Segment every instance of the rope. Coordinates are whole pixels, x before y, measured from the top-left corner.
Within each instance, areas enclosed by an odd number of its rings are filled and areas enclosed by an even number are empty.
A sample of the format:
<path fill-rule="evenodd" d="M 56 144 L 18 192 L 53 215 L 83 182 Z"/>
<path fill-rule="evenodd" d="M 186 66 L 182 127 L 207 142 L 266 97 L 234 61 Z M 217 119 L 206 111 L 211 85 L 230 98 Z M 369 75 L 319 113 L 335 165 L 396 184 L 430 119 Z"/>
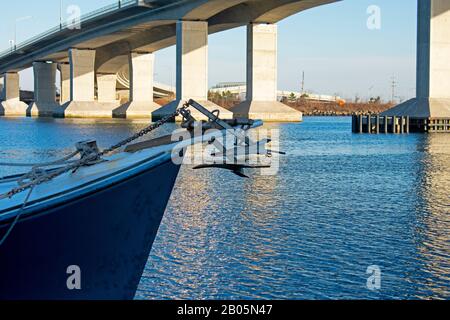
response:
<path fill-rule="evenodd" d="M 0 241 L 0 247 L 2 246 L 9 236 L 19 221 L 29 200 L 34 189 L 34 186 L 32 189 L 31 187 L 27 195 L 27 196 L 24 201 L 19 212 L 16 216 L 13 222 L 10 226 L 5 234 Z"/>
<path fill-rule="evenodd" d="M 74 152 L 60 159 L 55 160 L 50 162 L 42 163 L 33 163 L 35 164 L 29 163 L 4 163 L 0 162 L 0 166 L 17 167 L 46 167 L 53 166 L 66 163 L 68 161 L 74 157 L 78 154 L 79 154 L 79 150 Z"/>
<path fill-rule="evenodd" d="M 148 126 L 127 139 L 123 140 L 109 148 L 105 149 L 101 152 L 88 150 L 77 151 L 63 158 L 52 162 L 36 164 L 14 163 L 0 163 L 0 166 L 25 167 L 32 167 L 32 170 L 17 179 L 19 186 L 4 194 L 0 194 L 0 200 L 12 198 L 15 195 L 23 192 L 29 190 L 21 207 L 14 220 L 0 241 L 0 246 L 2 246 L 9 236 L 19 221 L 25 210 L 27 204 L 35 187 L 45 182 L 47 182 L 61 175 L 70 171 L 74 172 L 83 166 L 98 162 L 101 157 L 111 153 L 124 146 L 144 136 L 160 127 L 186 110 L 190 106 L 185 104 L 182 108 L 178 109 L 172 114 Z M 42 168 L 52 166 L 59 164 L 66 164 L 66 166 L 61 168 L 57 168 L 50 172 Z M 81 153 L 81 159 L 69 162 L 67 161 Z"/>
<path fill-rule="evenodd" d="M 68 164 L 64 167 L 55 170 L 51 172 L 39 169 L 43 167 L 42 165 L 35 166 L 31 171 L 18 179 L 19 187 L 17 187 L 4 194 L 0 194 L 0 200 L 11 198 L 15 195 L 41 184 L 49 181 L 61 175 L 70 171 L 75 171 L 84 166 L 89 164 L 98 162 L 98 159 L 117 150 L 118 149 L 144 136 L 160 127 L 177 116 L 190 106 L 186 105 L 181 108 L 176 110 L 173 114 L 167 116 L 143 129 L 132 136 L 100 152 L 94 152 L 86 153 L 86 156 L 81 158 L 81 159 Z M 59 160 L 60 161 L 69 157 L 73 154 Z M 24 181 L 29 180 L 28 183 Z M 51 164 L 54 165 L 55 161 Z"/>

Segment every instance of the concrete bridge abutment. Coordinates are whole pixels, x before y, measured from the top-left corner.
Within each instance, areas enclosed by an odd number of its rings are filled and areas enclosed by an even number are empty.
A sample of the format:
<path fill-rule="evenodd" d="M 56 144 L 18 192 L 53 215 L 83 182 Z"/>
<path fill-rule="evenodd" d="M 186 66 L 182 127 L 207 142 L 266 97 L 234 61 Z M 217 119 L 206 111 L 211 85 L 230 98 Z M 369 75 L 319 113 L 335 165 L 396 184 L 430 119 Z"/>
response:
<path fill-rule="evenodd" d="M 19 83 L 20 77 L 17 72 L 8 72 L 3 75 L 3 91 L 0 95 L 0 116 L 26 116 L 28 106 L 24 102 L 20 101 L 20 90 Z"/>
<path fill-rule="evenodd" d="M 231 109 L 235 118 L 243 118 L 260 119 L 265 121 L 296 122 L 302 121 L 302 113 L 283 104 L 277 100 L 277 52 L 278 32 L 276 24 L 249 24 L 247 27 L 247 93 L 246 100 Z"/>
<path fill-rule="evenodd" d="M 176 57 L 177 72 L 176 99 L 153 113 L 153 119 L 157 120 L 171 114 L 184 103 L 190 99 L 194 99 L 211 111 L 220 110 L 220 117 L 224 119 L 232 119 L 233 113 L 219 106 L 208 100 L 208 22 L 204 21 L 178 21 L 176 28 L 177 32 Z M 203 120 L 207 118 L 195 110 L 192 110 L 192 115 L 198 120 Z"/>

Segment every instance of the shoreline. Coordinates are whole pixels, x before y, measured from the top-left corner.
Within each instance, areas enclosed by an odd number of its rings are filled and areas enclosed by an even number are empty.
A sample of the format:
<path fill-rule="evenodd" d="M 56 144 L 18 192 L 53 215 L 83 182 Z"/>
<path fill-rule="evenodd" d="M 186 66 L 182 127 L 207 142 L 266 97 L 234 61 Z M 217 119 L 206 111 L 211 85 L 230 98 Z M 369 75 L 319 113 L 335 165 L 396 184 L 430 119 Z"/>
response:
<path fill-rule="evenodd" d="M 392 108 L 396 104 L 392 103 L 373 102 L 375 103 L 347 103 L 340 105 L 336 102 L 325 102 L 304 100 L 303 98 L 295 101 L 282 101 L 282 103 L 290 107 L 303 113 L 304 116 L 346 116 L 375 114 L 379 114 Z M 230 109 L 241 102 L 240 100 L 226 99 L 218 98 L 220 99 L 214 99 L 214 97 L 210 97 L 210 100 L 214 103 L 226 109 Z"/>

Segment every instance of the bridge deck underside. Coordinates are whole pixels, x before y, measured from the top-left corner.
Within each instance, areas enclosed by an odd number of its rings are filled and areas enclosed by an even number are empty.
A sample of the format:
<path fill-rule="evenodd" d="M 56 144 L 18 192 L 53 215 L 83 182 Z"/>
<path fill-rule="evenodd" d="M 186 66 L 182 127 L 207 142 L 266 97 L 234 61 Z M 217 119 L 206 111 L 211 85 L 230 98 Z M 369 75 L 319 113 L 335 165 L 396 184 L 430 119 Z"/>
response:
<path fill-rule="evenodd" d="M 96 71 L 104 73 L 115 73 L 128 62 L 127 55 L 130 50 L 152 52 L 174 45 L 176 41 L 176 30 L 175 25 L 177 20 L 205 20 L 209 22 L 209 34 L 214 33 L 241 26 L 251 23 L 275 23 L 295 13 L 325 4 L 335 2 L 340 0 L 231 0 L 227 1 L 219 0 L 193 0 L 191 1 L 160 1 L 161 7 L 155 9 L 139 6 L 124 8 L 115 12 L 82 22 L 80 29 L 63 29 L 28 45 L 21 50 L 9 54 L 0 58 L 0 74 L 13 71 L 18 71 L 30 67 L 34 61 L 45 61 L 64 62 L 68 61 L 68 49 L 73 47 L 81 49 L 96 49 Z"/>

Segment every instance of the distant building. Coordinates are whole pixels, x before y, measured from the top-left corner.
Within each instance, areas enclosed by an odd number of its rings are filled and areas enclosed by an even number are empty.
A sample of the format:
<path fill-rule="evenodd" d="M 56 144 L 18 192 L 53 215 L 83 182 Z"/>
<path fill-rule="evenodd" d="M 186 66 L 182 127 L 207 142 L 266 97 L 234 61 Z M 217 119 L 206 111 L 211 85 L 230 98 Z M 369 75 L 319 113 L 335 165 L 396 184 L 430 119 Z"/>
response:
<path fill-rule="evenodd" d="M 229 88 L 242 87 L 246 87 L 246 82 L 222 82 L 217 84 L 211 89 L 220 89 Z"/>
<path fill-rule="evenodd" d="M 302 97 L 307 100 L 326 102 L 337 102 L 341 104 L 343 101 L 345 104 L 345 100 L 339 96 L 329 95 L 325 95 L 309 93 L 303 93 L 292 91 L 278 90 L 278 100 L 281 101 L 287 99 L 298 99 Z M 235 95 L 241 100 L 246 100 L 246 92 L 247 90 L 245 82 L 223 82 L 212 87 L 209 91 L 213 93 L 220 93 L 229 92 L 233 95 Z"/>

